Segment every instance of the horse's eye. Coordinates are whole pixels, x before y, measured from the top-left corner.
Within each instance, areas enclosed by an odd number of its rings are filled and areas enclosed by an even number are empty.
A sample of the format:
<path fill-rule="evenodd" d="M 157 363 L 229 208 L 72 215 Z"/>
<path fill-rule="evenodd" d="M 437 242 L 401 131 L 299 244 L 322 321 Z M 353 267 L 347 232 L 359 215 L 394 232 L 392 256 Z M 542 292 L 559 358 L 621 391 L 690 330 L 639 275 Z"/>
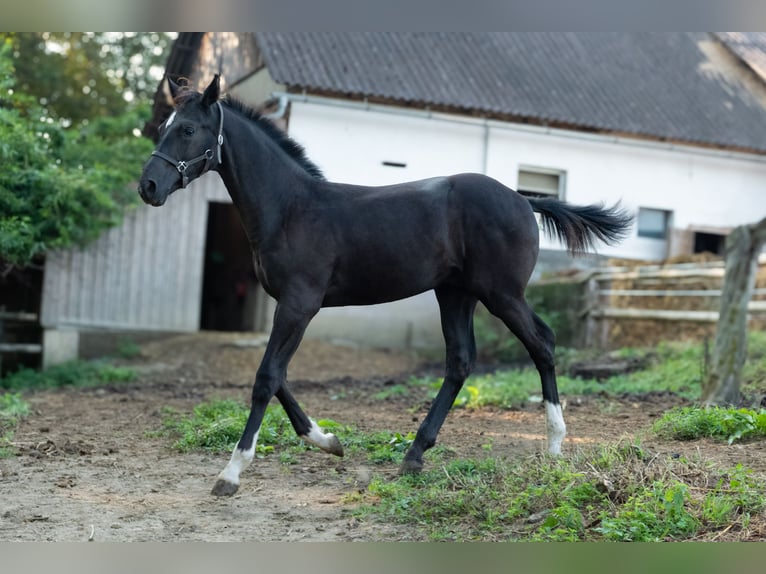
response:
<path fill-rule="evenodd" d="M 191 126 L 186 126 L 183 129 L 183 131 L 184 135 L 189 136 L 190 136 L 194 135 L 195 131 L 195 129 Z"/>

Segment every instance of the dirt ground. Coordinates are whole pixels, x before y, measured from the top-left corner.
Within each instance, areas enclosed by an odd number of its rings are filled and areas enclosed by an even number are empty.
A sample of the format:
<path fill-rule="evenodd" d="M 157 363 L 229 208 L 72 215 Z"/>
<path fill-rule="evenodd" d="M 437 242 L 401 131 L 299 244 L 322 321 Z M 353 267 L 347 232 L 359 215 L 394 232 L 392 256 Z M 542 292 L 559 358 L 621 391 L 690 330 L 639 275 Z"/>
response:
<path fill-rule="evenodd" d="M 415 528 L 354 519 L 348 497 L 364 489 L 372 473 L 396 474 L 395 466 L 370 466 L 362 456 L 341 459 L 316 451 L 300 453 L 297 464 L 281 464 L 277 455 L 256 460 L 243 474 L 239 492 L 233 498 L 215 498 L 208 493 L 229 454 L 176 453 L 168 437 L 149 437 L 150 432 L 160 430 L 165 405 L 187 412 L 204 399 L 225 398 L 248 399 L 254 374 L 263 351 L 261 336 L 246 334 L 207 333 L 176 337 L 143 345 L 141 356 L 128 363 L 141 373 L 135 382 L 94 389 L 67 389 L 26 394 L 33 411 L 17 430 L 14 441 L 20 451 L 18 456 L 0 460 L 0 541 L 368 541 L 424 540 L 424 534 Z M 330 418 L 368 432 L 387 430 L 405 433 L 415 430 L 427 411 L 425 402 L 413 411 L 412 398 L 377 400 L 373 395 L 413 374 L 435 369 L 407 353 L 363 350 L 305 340 L 291 364 L 289 375 L 293 392 L 312 418 Z M 511 457 L 545 450 L 545 414 L 538 404 L 519 411 L 453 409 L 440 435 L 440 443 L 453 448 L 458 456 L 481 456 L 483 445 L 492 443 L 491 455 Z M 613 401 L 596 397 L 585 400 L 568 399 L 565 410 L 568 432 L 565 449 L 642 435 L 657 416 L 680 401 L 673 396 L 661 395 Z M 728 446 L 717 442 L 667 443 L 645 436 L 642 445 L 655 451 L 704 456 L 726 466 L 741 463 L 766 477 L 766 446 L 756 443 Z"/>

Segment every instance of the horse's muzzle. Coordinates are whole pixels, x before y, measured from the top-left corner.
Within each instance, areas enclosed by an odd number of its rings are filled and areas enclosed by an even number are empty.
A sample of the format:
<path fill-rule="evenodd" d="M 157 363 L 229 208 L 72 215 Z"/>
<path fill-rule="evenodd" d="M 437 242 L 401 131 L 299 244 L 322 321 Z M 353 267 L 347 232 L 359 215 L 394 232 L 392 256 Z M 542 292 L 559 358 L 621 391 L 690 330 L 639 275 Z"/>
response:
<path fill-rule="evenodd" d="M 164 204 L 167 198 L 167 194 L 157 194 L 157 183 L 152 179 L 142 179 L 139 183 L 138 192 L 142 200 L 146 203 L 153 206 L 160 206 Z"/>

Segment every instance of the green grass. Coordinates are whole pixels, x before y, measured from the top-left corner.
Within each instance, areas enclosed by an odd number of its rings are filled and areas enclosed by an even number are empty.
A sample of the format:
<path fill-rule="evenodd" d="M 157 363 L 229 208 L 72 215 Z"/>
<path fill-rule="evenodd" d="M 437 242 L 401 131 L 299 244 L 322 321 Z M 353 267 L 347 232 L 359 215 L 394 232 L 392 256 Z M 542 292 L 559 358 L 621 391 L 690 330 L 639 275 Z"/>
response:
<path fill-rule="evenodd" d="M 22 399 L 20 393 L 4 393 L 0 395 L 0 458 L 5 458 L 13 455 L 15 452 L 12 442 L 15 431 L 19 421 L 27 416 L 29 412 L 29 406 L 27 402 Z"/>
<path fill-rule="evenodd" d="M 710 437 L 728 441 L 730 444 L 738 440 L 756 438 L 762 439 L 766 437 L 766 409 L 755 410 L 742 408 L 708 407 L 693 406 L 673 409 L 665 413 L 653 426 L 654 432 L 665 438 L 680 440 L 691 440 Z"/>
<path fill-rule="evenodd" d="M 650 349 L 627 348 L 611 353 L 614 358 L 641 358 L 647 363 L 645 368 L 629 373 L 613 376 L 603 380 L 576 378 L 561 374 L 557 378 L 559 391 L 562 396 L 595 395 L 611 397 L 662 392 L 668 392 L 690 400 L 700 398 L 704 367 L 704 351 L 702 343 L 684 342 L 667 342 Z M 492 406 L 504 408 L 517 408 L 530 401 L 542 400 L 538 373 L 533 367 L 503 371 L 469 378 L 455 401 L 455 406 L 469 408 Z M 743 393 L 756 396 L 766 391 L 766 332 L 751 332 L 749 336 L 748 359 L 743 374 Z M 597 358 L 593 350 L 558 349 L 557 354 L 557 372 L 565 373 L 570 365 L 579 361 Z M 400 395 L 419 386 L 429 387 L 431 398 L 435 395 L 443 379 L 432 377 L 418 377 L 410 380 L 405 387 L 399 384 L 384 392 Z"/>
<path fill-rule="evenodd" d="M 701 539 L 711 538 L 725 529 L 733 536 L 747 528 L 751 516 L 766 506 L 765 485 L 742 467 L 725 470 L 702 462 L 651 456 L 635 444 L 584 449 L 567 459 L 536 455 L 512 462 L 491 458 L 480 460 L 453 460 L 420 475 L 402 477 L 389 481 L 375 477 L 368 488 L 364 503 L 356 512 L 362 519 L 411 524 L 432 540 L 449 541 L 483 540 L 492 541 L 532 540 L 547 541 L 643 541 Z"/>
<path fill-rule="evenodd" d="M 236 401 L 219 399 L 198 404 L 190 414 L 183 414 L 171 409 L 165 409 L 163 429 L 157 434 L 174 437 L 173 448 L 183 452 L 194 450 L 206 450 L 216 452 L 229 452 L 235 447 L 244 429 L 249 410 L 245 405 Z M 360 432 L 352 425 L 344 425 L 328 419 L 317 421 L 318 426 L 337 435 L 347 454 L 362 454 L 373 464 L 400 463 L 404 454 L 414 438 L 414 433 L 402 434 L 397 432 L 383 431 L 370 434 Z M 296 462 L 300 452 L 312 447 L 297 437 L 283 409 L 275 405 L 268 405 L 260 430 L 255 454 L 262 456 L 278 452 L 281 461 L 287 464 Z M 437 459 L 444 449 L 432 449 L 431 460 Z"/>
<path fill-rule="evenodd" d="M 119 357 L 126 359 L 131 359 L 139 357 L 141 353 L 141 349 L 140 346 L 130 339 L 120 340 L 117 350 Z"/>
<path fill-rule="evenodd" d="M 214 452 L 230 452 L 234 448 L 244 429 L 249 412 L 248 408 L 238 401 L 220 399 L 195 405 L 192 413 L 185 415 L 166 408 L 163 423 L 164 434 L 176 437 L 173 448 L 183 452 L 194 450 L 206 450 Z M 284 448 L 297 445 L 299 442 L 283 410 L 279 407 L 268 405 L 260 431 L 255 453 L 262 456 L 274 452 L 275 447 Z"/>
<path fill-rule="evenodd" d="M 23 368 L 0 379 L 0 389 L 13 390 L 24 390 L 47 389 L 69 386 L 82 387 L 91 387 L 111 383 L 133 381 L 136 377 L 135 372 L 129 368 L 115 366 L 103 361 L 81 361 L 77 360 L 52 367 L 42 371 L 27 368 Z"/>

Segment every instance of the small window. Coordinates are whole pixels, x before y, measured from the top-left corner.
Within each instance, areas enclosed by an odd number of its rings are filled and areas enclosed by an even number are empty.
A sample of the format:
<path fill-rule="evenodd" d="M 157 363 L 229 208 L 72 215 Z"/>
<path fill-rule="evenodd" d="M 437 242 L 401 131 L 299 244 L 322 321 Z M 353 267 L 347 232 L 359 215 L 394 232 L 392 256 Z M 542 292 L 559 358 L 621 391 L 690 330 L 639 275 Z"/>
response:
<path fill-rule="evenodd" d="M 637 223 L 638 235 L 640 237 L 659 239 L 666 239 L 668 235 L 668 229 L 671 212 L 663 210 L 647 208 L 639 208 Z"/>
<path fill-rule="evenodd" d="M 702 232 L 696 232 L 694 235 L 694 240 L 693 253 L 703 253 L 708 252 L 717 255 L 725 255 L 725 247 L 726 235 Z"/>
<path fill-rule="evenodd" d="M 564 172 L 557 170 L 541 168 L 520 168 L 518 174 L 518 192 L 529 197 L 552 197 L 563 198 L 564 193 Z"/>

